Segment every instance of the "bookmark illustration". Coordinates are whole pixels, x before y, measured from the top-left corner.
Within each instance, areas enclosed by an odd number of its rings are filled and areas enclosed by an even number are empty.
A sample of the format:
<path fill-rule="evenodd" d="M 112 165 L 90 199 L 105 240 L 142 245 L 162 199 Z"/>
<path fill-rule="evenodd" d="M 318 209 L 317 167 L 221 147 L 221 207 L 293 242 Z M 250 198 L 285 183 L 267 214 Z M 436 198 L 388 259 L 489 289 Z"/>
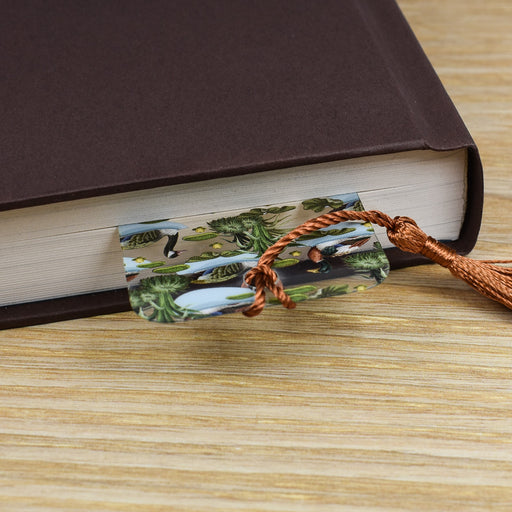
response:
<path fill-rule="evenodd" d="M 249 280 L 261 263 L 261 257 L 284 235 L 297 225 L 309 220 L 322 211 L 333 212 L 345 209 L 361 210 L 362 206 L 358 194 L 346 194 L 329 197 L 313 198 L 292 204 L 283 204 L 193 217 L 119 226 L 119 232 L 131 306 L 141 316 L 149 320 L 164 322 L 174 322 L 249 310 L 259 295 Z M 287 297 L 296 302 L 357 292 L 382 283 L 389 271 L 389 263 L 370 223 L 360 220 L 339 222 L 300 235 L 288 245 L 286 250 L 275 257 L 271 265 L 272 271 Z M 278 298 L 270 298 L 268 304 L 279 304 Z"/>
<path fill-rule="evenodd" d="M 247 210 L 190 217 L 186 219 L 169 219 L 119 226 L 119 233 L 130 300 L 133 310 L 147 320 L 169 323 L 239 312 L 249 317 L 258 315 L 266 305 L 280 304 L 291 309 L 299 302 L 362 291 L 381 283 L 389 273 L 389 262 L 373 230 L 373 224 L 385 227 L 390 241 L 401 250 L 421 254 L 444 267 L 484 295 L 512 309 L 512 269 L 496 265 L 507 261 L 476 261 L 458 254 L 448 246 L 428 236 L 408 217 L 391 217 L 379 211 L 365 211 L 357 193 L 307 199 L 299 203 L 264 206 Z M 274 294 L 273 298 L 266 298 L 266 290 Z"/>

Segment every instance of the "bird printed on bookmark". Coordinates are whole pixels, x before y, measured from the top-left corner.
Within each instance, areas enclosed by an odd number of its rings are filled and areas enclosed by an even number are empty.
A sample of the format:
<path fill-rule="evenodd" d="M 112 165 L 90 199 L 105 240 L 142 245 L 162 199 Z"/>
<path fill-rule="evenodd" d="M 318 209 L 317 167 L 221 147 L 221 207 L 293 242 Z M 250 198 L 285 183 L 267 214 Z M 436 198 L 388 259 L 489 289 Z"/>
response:
<path fill-rule="evenodd" d="M 119 227 L 120 240 L 121 246 L 124 250 L 142 249 L 159 241 L 164 237 L 168 238 L 163 250 L 164 256 L 168 258 L 176 258 L 181 252 L 175 249 L 179 238 L 179 231 L 187 227 L 182 224 L 170 221 L 155 221 L 157 222 L 129 224 Z"/>
<path fill-rule="evenodd" d="M 308 271 L 314 273 L 318 272 L 323 273 L 327 273 L 332 269 L 328 259 L 346 255 L 368 243 L 371 239 L 371 237 L 367 236 L 365 237 L 358 237 L 347 239 L 328 241 L 318 244 L 310 249 L 307 254 L 309 259 L 314 262 L 320 264 L 319 268 L 310 270 Z"/>

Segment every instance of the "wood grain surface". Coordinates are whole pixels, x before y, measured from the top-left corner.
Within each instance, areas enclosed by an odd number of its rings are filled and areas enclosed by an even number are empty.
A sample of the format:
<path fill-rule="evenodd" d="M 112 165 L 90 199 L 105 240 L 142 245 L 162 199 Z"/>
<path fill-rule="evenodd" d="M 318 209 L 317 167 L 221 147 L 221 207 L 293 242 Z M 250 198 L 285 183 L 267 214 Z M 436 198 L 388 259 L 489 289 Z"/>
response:
<path fill-rule="evenodd" d="M 293 311 L 270 308 L 255 320 L 236 315 L 174 326 L 152 325 L 128 313 L 0 332 L 0 511 L 9 511 L 346 511 L 512 511 L 512 312 L 476 294 L 440 268 L 429 266 L 395 271 L 385 283 L 371 291 L 344 298 L 308 302 Z M 401 0 L 399 2 L 479 146 L 486 173 L 486 200 L 483 226 L 474 257 L 511 257 L 512 173 L 512 2 L 505 0 Z"/>

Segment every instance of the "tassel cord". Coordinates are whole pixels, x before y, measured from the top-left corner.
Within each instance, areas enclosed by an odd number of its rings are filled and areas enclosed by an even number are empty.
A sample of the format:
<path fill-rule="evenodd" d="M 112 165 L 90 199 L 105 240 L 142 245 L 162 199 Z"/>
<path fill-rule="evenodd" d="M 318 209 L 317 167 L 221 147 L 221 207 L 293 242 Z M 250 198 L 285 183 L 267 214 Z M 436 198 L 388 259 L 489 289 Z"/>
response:
<path fill-rule="evenodd" d="M 497 301 L 512 309 L 512 268 L 499 267 L 495 264 L 512 263 L 512 260 L 491 260 L 477 261 L 457 254 L 454 250 L 424 233 L 411 218 L 400 216 L 392 218 L 386 214 L 376 210 L 362 211 L 341 210 L 328 213 L 307 221 L 284 236 L 264 252 L 257 265 L 246 274 L 245 281 L 250 286 L 254 286 L 256 290 L 254 303 L 242 313 L 249 317 L 255 316 L 261 312 L 265 305 L 265 289 L 271 291 L 285 308 L 294 308 L 295 304 L 285 292 L 276 274 L 271 267 L 275 260 L 288 244 L 301 236 L 340 222 L 354 220 L 368 222 L 386 228 L 389 240 L 397 247 L 406 252 L 421 254 L 449 270 L 455 276 L 465 281 L 484 296 Z"/>

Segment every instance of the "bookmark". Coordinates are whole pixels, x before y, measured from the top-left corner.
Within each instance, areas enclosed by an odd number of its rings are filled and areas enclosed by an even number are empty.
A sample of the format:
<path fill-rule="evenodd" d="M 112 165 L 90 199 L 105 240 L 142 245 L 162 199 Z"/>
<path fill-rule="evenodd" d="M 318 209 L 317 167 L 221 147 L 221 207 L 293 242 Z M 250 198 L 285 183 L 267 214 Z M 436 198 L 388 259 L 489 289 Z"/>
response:
<path fill-rule="evenodd" d="M 389 263 L 370 222 L 364 219 L 346 219 L 308 230 L 287 241 L 279 252 L 272 252 L 272 261 L 262 258 L 286 234 L 299 224 L 308 223 L 320 212 L 364 211 L 357 193 L 309 199 L 291 204 L 268 205 L 257 208 L 183 218 L 125 225 L 118 227 L 131 306 L 141 317 L 157 322 L 175 322 L 234 312 L 243 312 L 250 317 L 261 310 L 262 305 L 285 303 L 288 307 L 298 302 L 361 291 L 381 283 L 389 273 Z M 263 287 L 270 288 L 277 297 L 266 300 Z"/>

